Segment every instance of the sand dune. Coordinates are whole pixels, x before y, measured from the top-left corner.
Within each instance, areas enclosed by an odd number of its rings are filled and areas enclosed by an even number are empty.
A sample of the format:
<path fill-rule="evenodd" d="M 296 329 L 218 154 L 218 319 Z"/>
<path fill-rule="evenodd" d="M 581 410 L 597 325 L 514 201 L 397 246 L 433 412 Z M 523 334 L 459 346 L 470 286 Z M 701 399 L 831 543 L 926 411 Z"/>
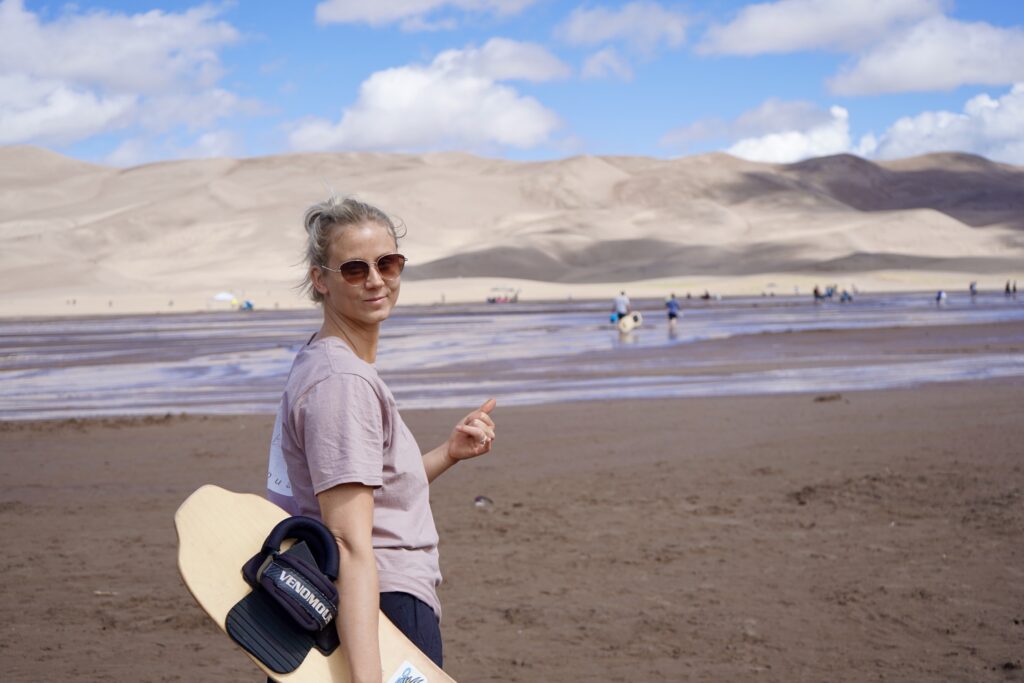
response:
<path fill-rule="evenodd" d="M 402 249 L 411 259 L 403 295 L 407 301 L 475 299 L 496 283 L 517 282 L 528 296 L 601 296 L 621 286 L 659 291 L 667 286 L 708 287 L 728 292 L 759 291 L 770 278 L 801 285 L 832 276 L 878 287 L 962 286 L 970 279 L 987 279 L 994 286 L 1024 264 L 1024 169 L 965 154 L 936 154 L 879 164 L 844 154 L 787 165 L 759 164 L 716 153 L 673 160 L 632 157 L 582 157 L 531 163 L 486 159 L 458 153 L 403 155 L 376 153 L 300 154 L 258 158 L 163 162 L 125 169 L 88 164 L 33 147 L 0 147 L 0 315 L 205 308 L 212 293 L 227 289 L 265 306 L 304 306 L 293 285 L 300 277 L 303 208 L 331 192 L 356 195 L 396 213 L 409 227 Z"/>

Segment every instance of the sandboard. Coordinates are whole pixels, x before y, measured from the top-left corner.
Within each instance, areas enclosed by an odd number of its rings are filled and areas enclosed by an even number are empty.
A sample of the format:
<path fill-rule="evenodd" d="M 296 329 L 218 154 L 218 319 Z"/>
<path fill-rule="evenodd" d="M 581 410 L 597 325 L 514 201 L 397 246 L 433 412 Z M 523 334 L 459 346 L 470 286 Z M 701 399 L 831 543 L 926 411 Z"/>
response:
<path fill-rule="evenodd" d="M 621 333 L 625 334 L 630 332 L 642 325 L 643 321 L 642 314 L 638 311 L 634 311 L 620 318 L 617 323 L 618 328 Z"/>
<path fill-rule="evenodd" d="M 204 485 L 185 500 L 174 515 L 179 544 L 178 566 L 185 585 L 201 607 L 226 634 L 226 616 L 231 608 L 251 591 L 241 572 L 242 565 L 259 550 L 273 527 L 289 515 L 280 508 L 257 495 L 234 493 L 213 485 Z M 450 678 L 402 634 L 387 617 L 380 614 L 378 635 L 385 683 L 455 683 Z M 314 648 L 293 672 L 285 674 L 274 673 L 246 652 L 255 664 L 274 680 L 289 683 L 350 683 L 348 667 L 340 648 L 327 657 Z"/>

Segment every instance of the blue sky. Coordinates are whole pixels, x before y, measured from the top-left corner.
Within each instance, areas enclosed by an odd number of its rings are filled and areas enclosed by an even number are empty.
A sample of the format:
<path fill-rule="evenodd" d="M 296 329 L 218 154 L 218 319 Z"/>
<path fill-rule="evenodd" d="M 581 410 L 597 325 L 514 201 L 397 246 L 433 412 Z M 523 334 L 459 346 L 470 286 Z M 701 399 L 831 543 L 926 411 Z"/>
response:
<path fill-rule="evenodd" d="M 511 159 L 546 159 L 578 154 L 621 154 L 669 157 L 719 150 L 751 159 L 782 162 L 847 151 L 879 160 L 953 149 L 1024 165 L 1024 2 L 921 0 L 777 0 L 773 2 L 560 2 L 552 0 L 328 0 L 320 2 L 84 2 L 73 4 L 0 0 L 0 144 L 35 144 L 90 161 L 127 165 L 168 158 L 339 150 L 413 151 L 458 150 Z"/>

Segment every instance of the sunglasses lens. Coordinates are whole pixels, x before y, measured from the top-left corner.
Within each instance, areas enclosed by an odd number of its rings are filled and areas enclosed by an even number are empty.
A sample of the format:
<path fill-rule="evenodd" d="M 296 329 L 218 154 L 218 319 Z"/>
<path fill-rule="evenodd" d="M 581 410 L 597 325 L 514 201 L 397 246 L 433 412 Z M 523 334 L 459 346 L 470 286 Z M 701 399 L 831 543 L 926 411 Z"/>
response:
<path fill-rule="evenodd" d="M 406 261 L 405 257 L 399 254 L 391 254 L 381 257 L 377 262 L 377 266 L 382 278 L 391 279 L 398 277 L 402 272 Z"/>
<path fill-rule="evenodd" d="M 346 282 L 355 285 L 360 285 L 366 282 L 369 277 L 371 266 L 367 262 L 359 260 L 352 260 L 340 264 L 338 270 Z M 385 279 L 395 279 L 402 273 L 406 260 L 404 256 L 399 254 L 391 254 L 381 257 L 376 263 L 376 267 L 381 277 Z"/>
<path fill-rule="evenodd" d="M 342 276 L 349 284 L 360 284 L 366 281 L 369 275 L 370 265 L 361 261 L 349 261 L 340 265 L 339 269 Z"/>

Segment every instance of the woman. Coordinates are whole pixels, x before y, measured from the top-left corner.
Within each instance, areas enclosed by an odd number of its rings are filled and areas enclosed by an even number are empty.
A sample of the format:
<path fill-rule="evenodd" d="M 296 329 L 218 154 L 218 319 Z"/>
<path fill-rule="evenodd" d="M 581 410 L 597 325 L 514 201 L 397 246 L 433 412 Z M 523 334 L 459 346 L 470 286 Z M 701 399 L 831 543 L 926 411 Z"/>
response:
<path fill-rule="evenodd" d="M 405 257 L 397 253 L 399 233 L 391 219 L 379 209 L 352 199 L 331 198 L 310 208 L 305 215 L 308 272 L 305 285 L 312 299 L 322 305 L 323 325 L 295 357 L 281 404 L 281 447 L 297 513 L 320 518 L 336 537 L 340 553 L 339 602 L 343 607 L 337 620 L 341 645 L 349 663 L 353 683 L 382 682 L 378 638 L 378 607 L 413 641 L 441 667 L 440 607 L 435 590 L 441 581 L 437 549 L 438 539 L 429 503 L 429 483 L 458 462 L 490 452 L 496 429 L 490 414 L 496 404 L 492 398 L 460 421 L 443 444 L 423 455 L 398 413 L 393 396 L 374 368 L 381 326 L 397 302 Z"/>

